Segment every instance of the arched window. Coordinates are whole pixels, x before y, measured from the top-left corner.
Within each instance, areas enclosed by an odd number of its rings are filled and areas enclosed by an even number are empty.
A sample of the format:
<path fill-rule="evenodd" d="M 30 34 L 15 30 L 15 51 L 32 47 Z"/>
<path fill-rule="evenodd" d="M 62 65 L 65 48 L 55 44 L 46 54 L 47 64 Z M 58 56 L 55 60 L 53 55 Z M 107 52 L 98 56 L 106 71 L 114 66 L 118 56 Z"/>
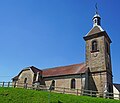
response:
<path fill-rule="evenodd" d="M 27 82 L 27 78 L 24 79 L 24 84 L 28 83 Z"/>
<path fill-rule="evenodd" d="M 72 79 L 71 82 L 71 89 L 75 89 L 75 83 L 76 85 L 75 80 L 76 79 Z"/>
<path fill-rule="evenodd" d="M 97 22 L 96 18 L 95 20 L 95 24 Z"/>
<path fill-rule="evenodd" d="M 92 42 L 92 51 L 97 51 L 97 41 L 95 40 L 93 41 Z"/>

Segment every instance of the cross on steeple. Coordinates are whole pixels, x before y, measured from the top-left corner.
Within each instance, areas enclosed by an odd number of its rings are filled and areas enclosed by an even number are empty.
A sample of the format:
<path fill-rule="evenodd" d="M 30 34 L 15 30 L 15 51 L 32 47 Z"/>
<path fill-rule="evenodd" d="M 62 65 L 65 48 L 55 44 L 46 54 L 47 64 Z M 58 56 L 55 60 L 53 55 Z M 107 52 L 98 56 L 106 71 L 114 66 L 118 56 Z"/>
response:
<path fill-rule="evenodd" d="M 94 13 L 98 14 L 98 10 L 97 3 L 95 4 L 96 12 Z"/>

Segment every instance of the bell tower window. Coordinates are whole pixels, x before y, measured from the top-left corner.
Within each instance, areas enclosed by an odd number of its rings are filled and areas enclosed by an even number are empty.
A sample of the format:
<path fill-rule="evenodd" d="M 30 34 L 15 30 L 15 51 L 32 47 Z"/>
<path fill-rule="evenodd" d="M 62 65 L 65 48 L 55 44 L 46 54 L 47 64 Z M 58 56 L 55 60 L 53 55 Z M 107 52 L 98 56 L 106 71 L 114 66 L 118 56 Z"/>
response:
<path fill-rule="evenodd" d="M 97 50 L 98 45 L 96 40 L 92 41 L 92 51 L 97 51 L 98 49 Z"/>

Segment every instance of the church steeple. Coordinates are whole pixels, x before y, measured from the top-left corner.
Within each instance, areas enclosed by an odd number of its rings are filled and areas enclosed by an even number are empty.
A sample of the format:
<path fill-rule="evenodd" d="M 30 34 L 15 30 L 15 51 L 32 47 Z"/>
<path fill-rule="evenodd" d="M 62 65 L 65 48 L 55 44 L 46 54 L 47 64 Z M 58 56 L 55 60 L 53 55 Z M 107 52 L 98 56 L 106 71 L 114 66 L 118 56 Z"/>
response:
<path fill-rule="evenodd" d="M 93 27 L 98 25 L 99 27 L 101 23 L 100 22 L 101 18 L 99 14 L 98 15 L 98 11 L 97 4 L 95 6 L 96 10 L 95 14 L 92 20 L 93 20 Z"/>
<path fill-rule="evenodd" d="M 101 19 L 98 13 L 97 4 L 96 6 L 96 12 L 93 18 L 93 26 L 91 30 L 83 37 L 86 42 L 86 69 L 87 67 L 89 71 L 88 73 L 88 77 L 87 75 L 85 76 L 89 79 L 85 79 L 89 82 L 85 82 L 90 85 L 85 86 L 90 90 L 102 92 L 106 91 L 111 93 L 113 92 L 112 83 L 113 85 L 112 78 L 112 70 L 111 61 L 110 46 L 111 40 L 109 36 L 108 35 L 105 30 L 104 31 L 100 25 L 100 21 Z"/>

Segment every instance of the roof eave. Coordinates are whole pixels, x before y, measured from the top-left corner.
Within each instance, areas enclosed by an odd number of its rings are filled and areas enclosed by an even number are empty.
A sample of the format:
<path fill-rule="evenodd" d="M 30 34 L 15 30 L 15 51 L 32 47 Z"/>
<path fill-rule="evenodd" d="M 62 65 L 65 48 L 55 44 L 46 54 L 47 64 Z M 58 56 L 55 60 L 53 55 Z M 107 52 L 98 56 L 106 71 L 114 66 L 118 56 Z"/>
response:
<path fill-rule="evenodd" d="M 54 77 L 59 77 L 64 76 L 77 75 L 85 74 L 85 72 L 83 72 L 81 73 L 69 74 L 59 75 L 55 75 L 47 76 L 43 76 L 43 78 Z"/>

